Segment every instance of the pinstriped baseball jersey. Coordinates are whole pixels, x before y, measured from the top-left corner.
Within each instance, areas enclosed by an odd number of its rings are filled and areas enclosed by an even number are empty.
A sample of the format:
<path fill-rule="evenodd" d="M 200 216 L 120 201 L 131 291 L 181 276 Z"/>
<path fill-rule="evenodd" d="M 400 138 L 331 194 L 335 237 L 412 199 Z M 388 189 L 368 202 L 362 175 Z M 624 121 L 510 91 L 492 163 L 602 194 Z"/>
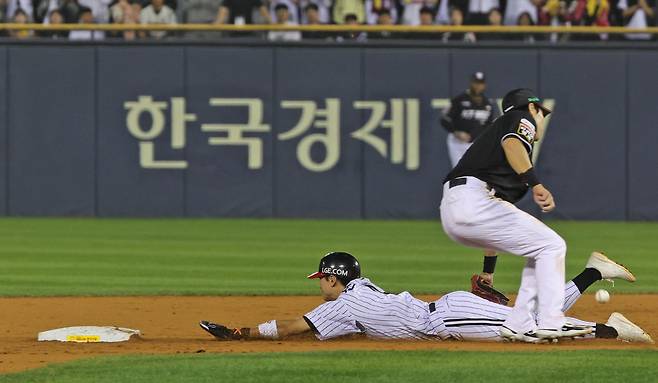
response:
<path fill-rule="evenodd" d="M 500 327 L 512 309 L 489 301 L 468 292 L 460 291 L 447 294 L 435 302 L 428 303 L 414 297 L 409 293 L 389 294 L 366 278 L 360 278 L 349 282 L 342 294 L 334 301 L 326 302 L 303 317 L 315 332 L 318 339 L 323 340 L 356 333 L 365 333 L 368 337 L 391 339 L 419 339 L 502 340 L 499 334 Z M 565 287 L 565 292 L 568 298 L 564 308 L 565 312 L 580 297 L 580 293 L 574 283 L 569 281 Z M 590 323 L 573 319 L 572 323 Z"/>
<path fill-rule="evenodd" d="M 343 293 L 334 301 L 326 302 L 304 316 L 306 320 L 315 331 L 318 338 L 322 340 L 354 333 L 364 333 L 373 338 L 404 339 L 428 339 L 429 314 L 428 303 L 413 297 L 410 293 L 389 294 L 366 278 L 359 278 L 348 283 Z"/>

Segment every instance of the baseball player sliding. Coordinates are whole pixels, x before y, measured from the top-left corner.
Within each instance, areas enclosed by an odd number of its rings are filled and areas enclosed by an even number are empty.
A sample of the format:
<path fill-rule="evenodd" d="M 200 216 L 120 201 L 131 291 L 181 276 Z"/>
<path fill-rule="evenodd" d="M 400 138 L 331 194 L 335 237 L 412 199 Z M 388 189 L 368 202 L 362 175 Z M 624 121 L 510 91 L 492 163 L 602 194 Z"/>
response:
<path fill-rule="evenodd" d="M 520 340 L 527 336 L 548 339 L 577 336 L 586 333 L 588 327 L 567 322 L 563 312 L 565 298 L 564 291 L 566 246 L 565 241 L 546 225 L 513 205 L 531 188 L 534 200 L 544 212 L 550 212 L 556 207 L 552 194 L 540 181 L 534 171 L 531 156 L 535 142 L 541 139 L 544 128 L 544 119 L 551 111 L 542 106 L 541 100 L 530 89 L 515 89 L 506 94 L 502 101 L 503 115 L 495 120 L 470 147 L 456 166 L 445 179 L 443 198 L 441 202 L 441 218 L 444 231 L 454 240 L 465 245 L 523 256 L 527 259 L 522 275 L 521 284 L 513 310 L 507 317 L 501 330 L 502 337 Z M 485 257 L 485 272 L 493 273 L 496 257 Z M 537 321 L 533 319 L 536 311 Z"/>
<path fill-rule="evenodd" d="M 450 293 L 433 302 L 426 302 L 414 297 L 408 292 L 397 294 L 387 293 L 368 279 L 361 277 L 361 264 L 351 255 L 344 252 L 331 252 L 321 259 L 318 270 L 307 278 L 319 279 L 322 296 L 326 302 L 300 318 L 289 320 L 271 320 L 252 328 L 231 328 L 206 321 L 199 322 L 201 327 L 220 340 L 258 339 L 277 339 L 313 331 L 318 339 L 323 340 L 350 334 L 361 333 L 373 338 L 400 339 L 501 341 L 505 339 L 501 334 L 501 326 L 513 312 L 511 308 L 491 302 L 468 292 L 459 291 Z M 635 279 L 628 270 L 596 252 L 599 261 L 568 282 L 564 288 L 567 297 L 563 310 L 568 310 L 591 284 L 602 278 Z M 619 313 L 613 313 L 605 324 L 588 322 L 573 318 L 568 320 L 588 330 L 580 335 L 584 338 L 617 338 L 626 341 L 652 343 L 650 336 Z M 519 340 L 538 343 L 549 341 L 528 333 Z"/>

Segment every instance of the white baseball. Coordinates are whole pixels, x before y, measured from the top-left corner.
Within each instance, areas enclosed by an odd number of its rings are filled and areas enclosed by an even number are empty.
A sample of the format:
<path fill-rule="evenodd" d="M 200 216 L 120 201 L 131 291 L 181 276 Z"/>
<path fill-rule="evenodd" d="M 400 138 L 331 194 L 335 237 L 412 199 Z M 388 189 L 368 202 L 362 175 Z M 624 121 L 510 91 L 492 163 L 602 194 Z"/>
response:
<path fill-rule="evenodd" d="M 597 302 L 603 304 L 603 303 L 607 303 L 610 299 L 610 295 L 609 292 L 603 289 L 599 289 L 595 294 L 595 298 Z"/>

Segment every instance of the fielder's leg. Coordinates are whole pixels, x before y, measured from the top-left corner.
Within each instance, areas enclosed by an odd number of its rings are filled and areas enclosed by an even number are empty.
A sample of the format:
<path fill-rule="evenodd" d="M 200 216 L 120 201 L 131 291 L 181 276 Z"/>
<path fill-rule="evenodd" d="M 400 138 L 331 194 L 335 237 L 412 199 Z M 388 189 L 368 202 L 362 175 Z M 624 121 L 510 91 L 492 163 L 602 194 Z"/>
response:
<path fill-rule="evenodd" d="M 444 194 L 441 206 L 441 216 L 444 230 L 453 239 L 468 246 L 495 250 L 523 256 L 534 261 L 526 264 L 519 293 L 520 299 L 515 303 L 514 312 L 506 321 L 511 330 L 521 334 L 534 331 L 537 326 L 529 319 L 534 313 L 534 299 L 536 295 L 539 327 L 554 331 L 559 336 L 571 336 L 575 334 L 562 332 L 562 328 L 566 321 L 562 312 L 564 304 L 564 264 L 566 253 L 566 244 L 555 232 L 538 220 L 507 202 L 494 198 L 484 182 L 473 177 L 467 177 L 467 183 L 450 189 L 449 184 L 444 185 Z"/>
<path fill-rule="evenodd" d="M 464 142 L 460 140 L 451 132 L 447 137 L 447 146 L 450 159 L 452 167 L 454 168 L 467 150 L 470 147 L 471 143 Z"/>
<path fill-rule="evenodd" d="M 604 279 L 608 280 L 619 279 L 625 280 L 633 283 L 636 279 L 630 270 L 599 252 L 593 252 L 588 260 L 584 270 L 578 275 L 568 282 L 565 289 L 565 303 L 563 311 L 566 312 L 586 290 L 590 286 L 597 281 Z"/>

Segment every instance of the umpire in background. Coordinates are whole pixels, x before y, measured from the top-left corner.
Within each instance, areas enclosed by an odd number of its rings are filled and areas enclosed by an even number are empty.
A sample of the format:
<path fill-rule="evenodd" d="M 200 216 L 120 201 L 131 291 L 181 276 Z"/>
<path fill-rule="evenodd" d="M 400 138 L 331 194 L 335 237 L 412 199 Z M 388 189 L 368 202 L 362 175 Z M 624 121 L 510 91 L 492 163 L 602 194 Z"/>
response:
<path fill-rule="evenodd" d="M 470 87 L 464 92 L 451 100 L 451 104 L 444 112 L 441 121 L 442 126 L 449 132 L 447 139 L 447 146 L 452 167 L 455 167 L 472 142 L 481 134 L 486 127 L 492 123 L 496 116 L 493 102 L 485 96 L 486 84 L 485 73 L 477 71 L 471 77 Z"/>

